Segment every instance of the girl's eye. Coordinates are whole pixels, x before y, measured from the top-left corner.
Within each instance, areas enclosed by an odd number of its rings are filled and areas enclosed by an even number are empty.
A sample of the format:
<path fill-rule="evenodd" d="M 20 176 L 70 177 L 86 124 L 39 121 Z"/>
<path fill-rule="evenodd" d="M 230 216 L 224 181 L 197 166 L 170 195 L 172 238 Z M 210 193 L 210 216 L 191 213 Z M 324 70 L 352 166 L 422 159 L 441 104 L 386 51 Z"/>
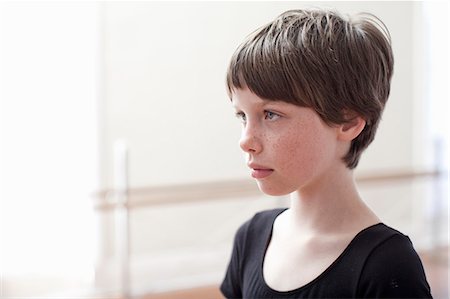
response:
<path fill-rule="evenodd" d="M 265 111 L 265 119 L 272 120 L 278 119 L 281 116 L 271 111 Z"/>
<path fill-rule="evenodd" d="M 242 123 L 245 123 L 246 121 L 246 115 L 242 112 L 238 112 L 237 111 L 236 116 Z"/>

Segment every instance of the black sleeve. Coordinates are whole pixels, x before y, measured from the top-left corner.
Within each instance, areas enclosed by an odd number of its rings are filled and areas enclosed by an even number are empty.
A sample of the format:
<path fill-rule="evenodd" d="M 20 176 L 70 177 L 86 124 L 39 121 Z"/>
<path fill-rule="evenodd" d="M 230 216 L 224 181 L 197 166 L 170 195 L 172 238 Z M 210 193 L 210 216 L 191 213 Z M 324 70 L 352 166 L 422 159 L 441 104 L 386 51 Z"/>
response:
<path fill-rule="evenodd" d="M 419 257 L 414 249 L 410 240 L 407 236 L 400 234 L 396 234 L 385 241 L 375 248 L 368 258 L 365 264 L 361 275 L 358 289 L 361 298 L 432 298 L 429 285 L 427 282 L 423 267 Z"/>
<path fill-rule="evenodd" d="M 241 285 L 242 279 L 242 262 L 244 251 L 245 244 L 245 240 L 249 222 L 248 221 L 240 227 L 235 235 L 232 253 L 225 277 L 220 287 L 222 294 L 227 298 L 242 298 L 242 290 Z"/>

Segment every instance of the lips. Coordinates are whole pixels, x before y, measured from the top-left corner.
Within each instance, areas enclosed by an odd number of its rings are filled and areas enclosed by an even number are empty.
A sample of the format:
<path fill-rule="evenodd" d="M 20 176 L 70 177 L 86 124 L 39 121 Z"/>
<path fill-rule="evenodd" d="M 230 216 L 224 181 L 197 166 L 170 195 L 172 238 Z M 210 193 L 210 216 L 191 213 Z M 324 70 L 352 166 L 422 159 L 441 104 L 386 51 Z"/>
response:
<path fill-rule="evenodd" d="M 262 179 L 267 177 L 272 174 L 274 170 L 267 167 L 251 163 L 247 165 L 251 168 L 251 176 L 256 179 Z"/>

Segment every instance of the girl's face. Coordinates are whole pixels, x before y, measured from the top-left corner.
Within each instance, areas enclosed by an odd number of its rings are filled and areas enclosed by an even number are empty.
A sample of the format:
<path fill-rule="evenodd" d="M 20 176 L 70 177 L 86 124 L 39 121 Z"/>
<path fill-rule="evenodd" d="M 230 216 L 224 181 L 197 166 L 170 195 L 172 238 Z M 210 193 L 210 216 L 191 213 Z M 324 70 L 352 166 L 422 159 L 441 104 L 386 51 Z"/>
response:
<path fill-rule="evenodd" d="M 337 163 L 342 163 L 338 151 L 337 129 L 324 123 L 314 110 L 280 101 L 270 101 L 261 99 L 247 88 L 242 89 L 236 89 L 232 95 L 232 101 L 235 108 L 237 117 L 241 120 L 243 125 L 240 146 L 245 153 L 247 163 L 251 171 L 251 176 L 256 179 L 259 187 L 264 193 L 271 195 L 283 195 L 312 186 Z"/>

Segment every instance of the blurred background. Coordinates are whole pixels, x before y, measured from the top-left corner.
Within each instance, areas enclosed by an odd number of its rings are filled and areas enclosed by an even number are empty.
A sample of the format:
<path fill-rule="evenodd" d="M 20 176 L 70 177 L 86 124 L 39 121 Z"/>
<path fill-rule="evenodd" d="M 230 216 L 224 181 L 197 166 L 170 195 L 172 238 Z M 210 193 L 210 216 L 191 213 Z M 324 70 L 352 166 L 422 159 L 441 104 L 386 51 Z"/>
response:
<path fill-rule="evenodd" d="M 375 141 L 363 156 L 356 173 L 362 196 L 383 221 L 409 235 L 421 257 L 435 298 L 448 298 L 449 203 L 448 197 L 449 5 L 445 2 L 306 2 L 215 2 L 65 2 L 0 2 L 0 298 L 220 298 L 217 288 L 223 278 L 230 254 L 234 234 L 239 225 L 258 211 L 287 205 L 287 198 L 263 196 L 249 177 L 238 143 L 240 128 L 226 94 L 224 82 L 228 59 L 245 36 L 287 9 L 317 7 L 335 8 L 343 13 L 371 12 L 383 20 L 392 35 L 395 63 L 391 94 Z"/>

